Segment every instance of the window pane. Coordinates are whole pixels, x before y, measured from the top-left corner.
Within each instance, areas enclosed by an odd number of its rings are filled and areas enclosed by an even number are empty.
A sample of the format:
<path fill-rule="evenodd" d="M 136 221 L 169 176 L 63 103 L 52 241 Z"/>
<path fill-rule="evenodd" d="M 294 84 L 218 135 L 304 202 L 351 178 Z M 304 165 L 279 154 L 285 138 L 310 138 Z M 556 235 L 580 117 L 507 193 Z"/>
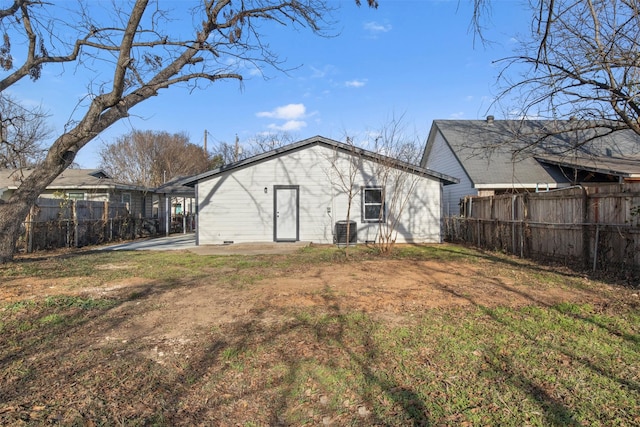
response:
<path fill-rule="evenodd" d="M 365 203 L 376 203 L 381 204 L 382 202 L 382 193 L 381 189 L 365 189 Z"/>
<path fill-rule="evenodd" d="M 379 205 L 367 205 L 364 210 L 365 216 L 365 220 L 376 220 L 380 219 L 381 206 Z"/>

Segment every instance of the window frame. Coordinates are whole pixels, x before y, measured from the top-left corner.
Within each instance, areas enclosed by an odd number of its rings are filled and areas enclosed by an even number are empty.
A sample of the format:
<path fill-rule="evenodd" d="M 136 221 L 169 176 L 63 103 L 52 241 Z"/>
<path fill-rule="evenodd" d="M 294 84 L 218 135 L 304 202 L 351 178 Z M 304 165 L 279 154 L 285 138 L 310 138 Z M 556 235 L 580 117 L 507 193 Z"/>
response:
<path fill-rule="evenodd" d="M 68 191 L 66 195 L 67 199 L 76 201 L 77 200 L 85 200 L 85 192 L 73 191 Z"/>
<path fill-rule="evenodd" d="M 361 223 L 382 223 L 386 222 L 386 213 L 385 192 L 383 187 L 379 186 L 362 186 L 361 189 Z M 380 195 L 380 202 L 367 202 L 367 192 L 379 191 Z M 367 208 L 372 206 L 379 206 L 377 218 L 372 218 L 367 216 Z"/>

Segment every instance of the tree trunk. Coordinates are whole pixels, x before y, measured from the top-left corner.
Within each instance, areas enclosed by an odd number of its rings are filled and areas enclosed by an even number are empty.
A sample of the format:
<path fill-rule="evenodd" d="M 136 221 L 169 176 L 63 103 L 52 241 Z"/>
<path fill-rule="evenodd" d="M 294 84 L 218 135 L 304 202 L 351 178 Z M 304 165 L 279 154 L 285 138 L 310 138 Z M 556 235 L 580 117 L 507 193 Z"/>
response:
<path fill-rule="evenodd" d="M 0 204 L 0 264 L 12 261 L 15 251 L 15 247 L 20 231 L 21 225 L 25 220 L 31 208 L 36 202 L 38 197 L 55 178 L 66 169 L 67 166 L 73 161 L 74 155 L 64 156 L 67 158 L 56 158 L 56 156 L 51 156 L 51 150 L 49 156 L 31 175 L 27 176 L 21 184 L 6 202 Z"/>
<path fill-rule="evenodd" d="M 15 252 L 15 247 L 20 231 L 22 221 L 15 218 L 20 218 L 25 219 L 32 205 L 25 200 L 17 200 L 10 203 L 4 203 L 0 204 L 0 264 L 8 262 L 12 260 Z"/>

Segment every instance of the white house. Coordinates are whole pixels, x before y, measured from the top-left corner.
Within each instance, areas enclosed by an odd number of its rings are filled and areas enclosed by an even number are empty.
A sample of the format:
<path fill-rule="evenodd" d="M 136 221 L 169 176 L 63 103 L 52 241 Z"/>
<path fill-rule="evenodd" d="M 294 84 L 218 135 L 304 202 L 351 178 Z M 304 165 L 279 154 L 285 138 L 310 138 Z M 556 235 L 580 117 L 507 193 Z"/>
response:
<path fill-rule="evenodd" d="M 397 242 L 431 243 L 441 241 L 441 197 L 443 185 L 458 182 L 455 178 L 319 136 L 317 136 L 192 177 L 188 185 L 196 185 L 197 221 L 197 245 L 252 242 L 308 241 L 318 243 L 334 243 L 334 233 L 345 231 L 343 222 L 348 219 L 356 226 L 358 242 L 373 242 L 390 235 Z"/>

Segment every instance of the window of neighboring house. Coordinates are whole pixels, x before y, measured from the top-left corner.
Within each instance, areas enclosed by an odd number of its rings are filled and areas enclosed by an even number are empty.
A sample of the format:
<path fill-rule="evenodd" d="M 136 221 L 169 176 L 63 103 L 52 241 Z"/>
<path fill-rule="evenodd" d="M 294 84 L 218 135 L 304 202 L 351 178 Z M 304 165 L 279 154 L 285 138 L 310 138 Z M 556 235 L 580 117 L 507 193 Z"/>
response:
<path fill-rule="evenodd" d="M 122 203 L 125 204 L 130 208 L 131 204 L 131 194 L 129 193 L 122 193 L 121 198 Z"/>
<path fill-rule="evenodd" d="M 67 198 L 71 200 L 84 200 L 85 198 L 85 194 L 82 192 L 68 192 L 67 194 Z"/>
<path fill-rule="evenodd" d="M 382 187 L 362 187 L 362 222 L 384 222 L 386 219 L 384 209 L 384 195 Z"/>

